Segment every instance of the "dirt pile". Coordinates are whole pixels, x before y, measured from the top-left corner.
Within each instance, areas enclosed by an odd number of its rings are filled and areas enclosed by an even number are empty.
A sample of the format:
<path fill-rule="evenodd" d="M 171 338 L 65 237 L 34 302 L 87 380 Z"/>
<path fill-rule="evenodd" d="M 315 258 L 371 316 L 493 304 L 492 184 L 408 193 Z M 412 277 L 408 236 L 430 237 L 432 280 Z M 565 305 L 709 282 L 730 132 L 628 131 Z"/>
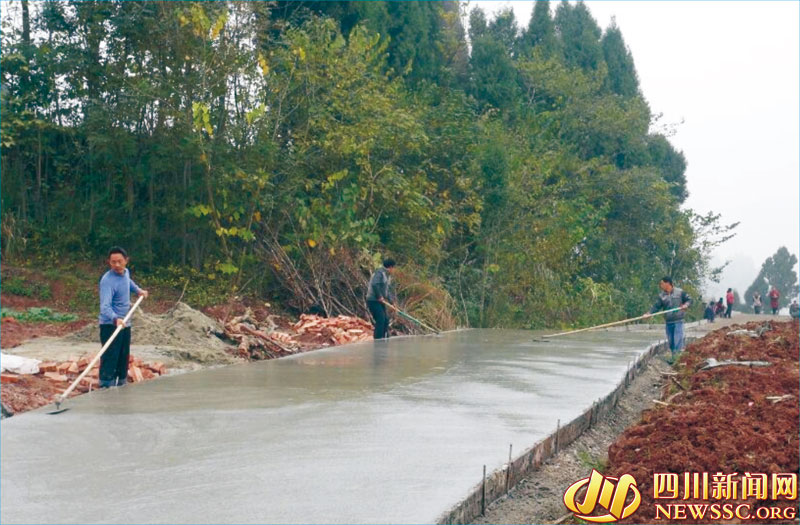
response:
<path fill-rule="evenodd" d="M 23 375 L 5 372 L 0 376 L 3 385 L 0 394 L 3 407 L 15 413 L 31 410 L 52 403 L 56 396 L 64 392 L 89 364 L 91 360 L 86 356 L 59 362 L 42 362 L 39 366 L 39 373 Z M 128 382 L 141 382 L 167 374 L 167 367 L 161 362 L 146 363 L 133 355 L 129 359 Z M 99 385 L 99 362 L 90 371 L 81 381 L 70 396 L 71 397 L 97 389 Z"/>
<path fill-rule="evenodd" d="M 739 473 L 739 480 L 744 473 L 798 473 L 800 441 L 798 430 L 800 419 L 798 404 L 800 373 L 798 366 L 798 322 L 774 322 L 768 327 L 760 323 L 737 325 L 713 332 L 687 347 L 677 366 L 677 375 L 666 386 L 664 398 L 669 403 L 645 412 L 641 422 L 625 431 L 609 449 L 609 468 L 605 474 L 615 476 L 630 473 L 637 480 L 642 497 L 642 509 L 654 509 L 653 473 L 707 472 L 711 476 L 719 471 L 724 474 Z M 711 358 L 720 361 L 767 361 L 772 364 L 763 367 L 723 366 L 701 370 Z M 752 504 L 751 515 L 760 507 L 797 505 L 790 501 L 758 500 L 752 497 L 748 500 L 739 499 L 734 502 Z M 759 328 L 769 328 L 756 336 L 728 334 L 740 328 L 759 334 Z M 642 522 L 641 510 L 625 522 Z M 687 499 L 679 503 L 710 503 L 701 499 Z M 764 520 L 763 523 L 796 523 L 796 521 Z M 714 523 L 707 518 L 694 520 L 693 523 Z"/>
<path fill-rule="evenodd" d="M 229 344 L 221 340 L 218 336 L 224 333 L 220 323 L 183 303 L 179 303 L 164 314 L 151 314 L 138 309 L 133 315 L 131 345 L 151 345 L 179 347 L 190 351 L 199 348 L 223 351 L 230 348 Z M 99 326 L 95 323 L 67 336 L 67 340 L 86 342 L 99 342 Z"/>

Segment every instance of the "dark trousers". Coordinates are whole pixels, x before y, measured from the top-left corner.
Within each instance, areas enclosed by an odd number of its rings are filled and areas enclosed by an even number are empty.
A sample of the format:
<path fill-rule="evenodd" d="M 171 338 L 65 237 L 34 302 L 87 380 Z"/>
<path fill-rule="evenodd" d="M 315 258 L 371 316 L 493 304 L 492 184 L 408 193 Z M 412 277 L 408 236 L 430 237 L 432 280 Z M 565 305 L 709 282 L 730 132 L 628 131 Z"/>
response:
<path fill-rule="evenodd" d="M 127 377 L 130 351 L 131 331 L 130 327 L 125 327 L 117 336 L 106 351 L 101 357 L 99 375 L 99 383 L 100 387 L 119 386 L 124 385 L 127 381 Z M 100 338 L 102 346 L 106 343 L 116 329 L 116 325 L 102 324 L 100 327 Z"/>
<path fill-rule="evenodd" d="M 385 305 L 378 301 L 367 301 L 367 305 L 374 321 L 374 332 L 373 336 L 375 340 L 379 339 L 388 338 L 388 327 L 389 321 Z"/>
<path fill-rule="evenodd" d="M 731 303 L 730 302 L 727 306 L 727 308 L 724 317 L 729 318 L 731 318 L 732 308 L 733 304 Z"/>

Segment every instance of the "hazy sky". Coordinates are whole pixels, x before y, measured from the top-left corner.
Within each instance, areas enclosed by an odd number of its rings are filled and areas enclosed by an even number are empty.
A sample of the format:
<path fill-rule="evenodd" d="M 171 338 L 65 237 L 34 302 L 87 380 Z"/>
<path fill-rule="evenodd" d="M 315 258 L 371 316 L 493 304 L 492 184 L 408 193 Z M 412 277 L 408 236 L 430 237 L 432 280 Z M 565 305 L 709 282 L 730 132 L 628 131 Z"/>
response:
<path fill-rule="evenodd" d="M 661 122 L 679 124 L 671 142 L 686 155 L 689 197 L 686 206 L 702 213 L 713 211 L 721 214 L 725 223 L 740 221 L 736 237 L 717 250 L 716 259 L 733 261 L 719 286 L 709 287 L 709 292 L 732 286 L 743 292 L 755 277 L 763 261 L 784 244 L 794 255 L 800 253 L 800 31 L 800 3 L 795 1 L 613 1 L 595 0 L 585 2 L 603 30 L 608 26 L 613 15 L 633 56 L 642 91 L 653 113 L 664 113 Z M 535 2 L 479 1 L 470 3 L 469 8 L 480 6 L 489 14 L 511 6 L 521 27 L 526 27 Z M 553 11 L 558 2 L 551 1 Z"/>

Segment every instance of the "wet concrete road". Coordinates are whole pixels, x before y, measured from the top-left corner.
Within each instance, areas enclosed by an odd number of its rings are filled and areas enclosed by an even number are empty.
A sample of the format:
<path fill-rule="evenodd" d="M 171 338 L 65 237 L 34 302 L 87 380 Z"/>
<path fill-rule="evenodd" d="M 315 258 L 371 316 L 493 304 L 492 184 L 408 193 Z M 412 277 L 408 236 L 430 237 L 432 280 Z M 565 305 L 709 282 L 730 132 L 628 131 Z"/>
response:
<path fill-rule="evenodd" d="M 581 334 L 539 344 L 529 331 L 472 330 L 421 338 L 398 338 L 386 342 L 357 344 L 276 360 L 195 372 L 81 396 L 66 403 L 72 409 L 60 415 L 48 415 L 44 409 L 9 418 L 1 423 L 0 522 L 9 523 L 430 523 L 463 498 L 480 479 L 483 463 L 489 472 L 506 462 L 510 443 L 516 455 L 555 429 L 557 420 L 567 422 L 617 385 L 630 362 L 653 342 L 664 338 L 660 330 L 643 333 L 609 332 Z"/>

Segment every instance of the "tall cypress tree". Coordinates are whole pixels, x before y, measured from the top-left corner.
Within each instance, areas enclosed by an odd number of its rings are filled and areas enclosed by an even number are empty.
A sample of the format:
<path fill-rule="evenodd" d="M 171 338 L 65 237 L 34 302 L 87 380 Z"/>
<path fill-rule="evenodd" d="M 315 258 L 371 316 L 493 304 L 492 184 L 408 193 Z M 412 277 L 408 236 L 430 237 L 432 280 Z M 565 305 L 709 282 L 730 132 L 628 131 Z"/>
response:
<path fill-rule="evenodd" d="M 513 57 L 518 34 L 518 28 L 514 14 L 512 9 L 504 9 L 498 13 L 488 26 L 488 33 L 499 43 L 503 46 L 509 56 Z"/>
<path fill-rule="evenodd" d="M 470 11 L 469 24 L 469 34 L 470 40 L 474 43 L 479 38 L 485 35 L 487 30 L 487 21 L 485 13 L 481 8 L 476 7 Z"/>
<path fill-rule="evenodd" d="M 626 97 L 634 97 L 638 92 L 638 80 L 632 56 L 624 41 L 622 34 L 617 25 L 614 18 L 602 38 L 602 50 L 608 69 L 608 75 L 606 79 L 606 88 L 613 92 Z"/>
<path fill-rule="evenodd" d="M 603 53 L 600 41 L 602 32 L 583 1 L 579 1 L 573 8 L 566 0 L 562 0 L 556 11 L 555 25 L 562 42 L 565 61 L 568 65 L 586 70 L 597 70 L 603 60 Z"/>
<path fill-rule="evenodd" d="M 685 172 L 687 165 L 685 157 L 682 152 L 677 151 L 667 139 L 667 138 L 660 134 L 654 134 L 647 137 L 647 148 L 649 156 L 649 165 L 658 168 L 663 179 L 671 184 L 670 191 L 678 200 L 678 202 L 683 203 L 689 195 L 686 186 Z"/>
<path fill-rule="evenodd" d="M 472 52 L 470 57 L 471 73 L 470 93 L 478 100 L 497 108 L 510 108 L 518 98 L 519 91 L 518 73 L 513 62 L 513 55 L 516 39 L 517 27 L 511 10 L 505 10 L 489 23 L 486 23 L 485 15 L 480 8 L 474 8 L 470 15 L 470 36 L 472 44 Z"/>
<path fill-rule="evenodd" d="M 555 26 L 550 11 L 550 0 L 540 0 L 536 2 L 527 29 L 520 38 L 520 54 L 526 55 L 531 53 L 534 48 L 539 49 L 545 57 L 552 56 L 558 49 L 558 42 L 555 31 Z"/>

